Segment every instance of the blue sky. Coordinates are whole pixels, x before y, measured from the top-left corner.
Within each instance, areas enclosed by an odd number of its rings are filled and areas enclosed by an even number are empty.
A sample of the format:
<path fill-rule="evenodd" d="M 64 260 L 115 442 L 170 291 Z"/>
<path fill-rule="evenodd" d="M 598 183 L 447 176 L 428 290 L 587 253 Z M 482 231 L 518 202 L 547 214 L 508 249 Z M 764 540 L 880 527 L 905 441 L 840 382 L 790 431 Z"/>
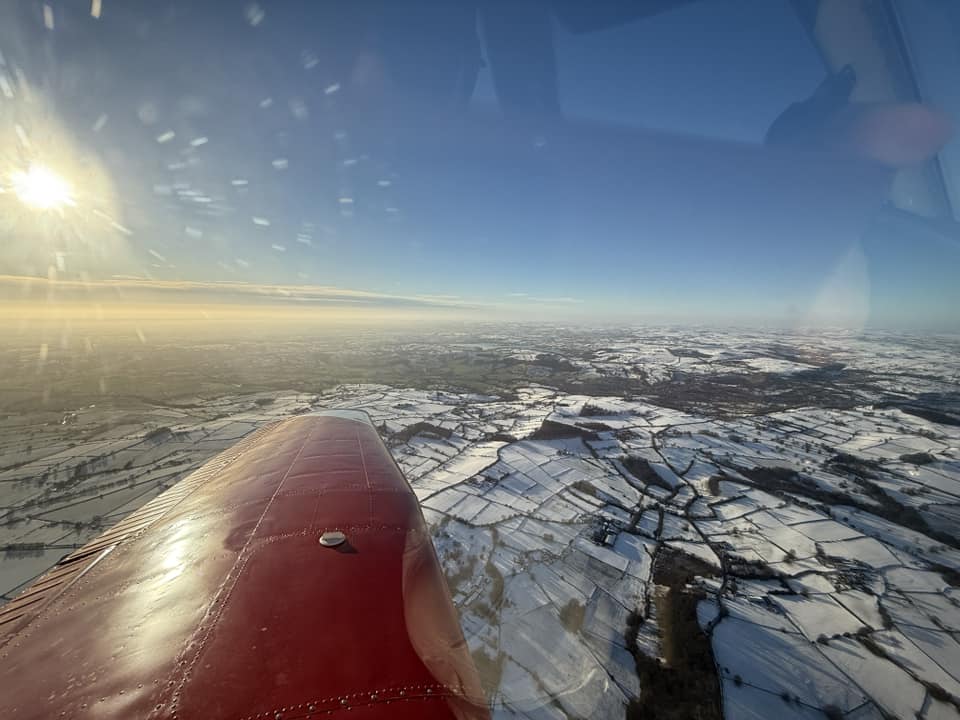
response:
<path fill-rule="evenodd" d="M 23 49 L 20 58 L 35 86 L 27 129 L 57 138 L 66 165 L 95 165 L 107 179 L 97 197 L 124 233 L 90 263 L 90 248 L 107 229 L 80 215 L 65 217 L 66 230 L 20 223 L 15 232 L 47 250 L 60 246 L 58 274 L 104 279 L 117 275 L 179 280 L 333 286 L 398 296 L 450 296 L 497 316 L 619 320 L 670 320 L 795 324 L 810 321 L 940 328 L 958 324 L 957 245 L 899 231 L 863 233 L 880 202 L 887 177 L 832 158 L 796 157 L 760 149 L 766 130 L 784 108 L 808 95 L 824 76 L 819 58 L 785 0 L 702 0 L 621 28 L 577 36 L 557 30 L 560 105 L 570 122 L 593 124 L 570 137 L 553 130 L 525 144 L 512 136 L 470 131 L 444 140 L 403 136 L 408 144 L 378 155 L 343 109 L 345 88 L 365 67 L 361 61 L 338 65 L 335 43 L 311 5 L 221 2 L 200 10 L 183 3 L 130 4 L 97 20 L 70 14 L 69 5 L 54 4 L 58 22 L 53 30 L 33 28 L 46 54 Z M 4 257 L 3 274 L 49 275 L 41 253 Z M 490 76 L 484 69 L 478 83 L 472 112 L 495 116 Z M 96 47 L 76 41 L 85 31 L 100 39 Z"/>

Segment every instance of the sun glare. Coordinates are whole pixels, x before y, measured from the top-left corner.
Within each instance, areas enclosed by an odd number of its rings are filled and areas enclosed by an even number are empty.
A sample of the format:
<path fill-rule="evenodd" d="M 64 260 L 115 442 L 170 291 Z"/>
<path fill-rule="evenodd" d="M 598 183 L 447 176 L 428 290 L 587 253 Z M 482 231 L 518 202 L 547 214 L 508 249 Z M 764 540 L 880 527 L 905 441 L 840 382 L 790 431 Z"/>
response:
<path fill-rule="evenodd" d="M 13 190 L 22 203 L 36 210 L 55 210 L 74 205 L 73 191 L 68 181 L 63 177 L 46 166 L 33 164 L 25 171 L 15 171 L 10 177 Z"/>

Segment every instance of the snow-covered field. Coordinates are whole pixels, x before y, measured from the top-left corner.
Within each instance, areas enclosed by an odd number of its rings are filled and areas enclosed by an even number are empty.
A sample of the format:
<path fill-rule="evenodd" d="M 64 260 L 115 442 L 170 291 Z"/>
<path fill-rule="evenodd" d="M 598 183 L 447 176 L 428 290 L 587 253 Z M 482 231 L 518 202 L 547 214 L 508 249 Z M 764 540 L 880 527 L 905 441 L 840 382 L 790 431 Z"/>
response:
<path fill-rule="evenodd" d="M 60 416 L 8 417 L 2 424 L 0 455 L 0 591 L 7 600 L 52 564 L 267 420 L 322 408 L 358 408 L 368 411 L 421 501 L 470 646 L 498 718 L 621 718 L 631 698 L 655 699 L 637 671 L 684 673 L 675 644 L 684 642 L 680 597 L 692 598 L 693 625 L 708 637 L 723 711 L 727 718 L 960 718 L 960 454 L 960 427 L 956 419 L 956 344 L 847 337 L 793 338 L 712 333 L 641 337 L 612 332 L 576 357 L 555 346 L 529 348 L 530 338 L 487 342 L 505 358 L 537 368 L 523 385 L 491 393 L 346 384 L 318 394 L 270 392 L 130 412 L 83 407 Z M 595 378 L 644 378 L 651 392 L 575 393 L 569 373 L 589 384 Z M 763 379 L 756 389 L 719 390 L 715 408 L 701 378 L 720 378 L 726 388 L 742 377 Z M 834 389 L 845 402 L 821 402 Z"/>

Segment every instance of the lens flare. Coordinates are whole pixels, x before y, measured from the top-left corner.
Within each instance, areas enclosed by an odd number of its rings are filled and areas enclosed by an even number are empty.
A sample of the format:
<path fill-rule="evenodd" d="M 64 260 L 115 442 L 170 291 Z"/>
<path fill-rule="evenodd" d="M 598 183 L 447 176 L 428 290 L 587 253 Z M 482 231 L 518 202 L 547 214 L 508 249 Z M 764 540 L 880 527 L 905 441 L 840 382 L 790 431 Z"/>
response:
<path fill-rule="evenodd" d="M 46 166 L 33 164 L 25 171 L 15 171 L 10 177 L 12 188 L 20 201 L 29 207 L 38 210 L 58 210 L 74 205 L 73 190 L 69 182 L 63 177 Z"/>

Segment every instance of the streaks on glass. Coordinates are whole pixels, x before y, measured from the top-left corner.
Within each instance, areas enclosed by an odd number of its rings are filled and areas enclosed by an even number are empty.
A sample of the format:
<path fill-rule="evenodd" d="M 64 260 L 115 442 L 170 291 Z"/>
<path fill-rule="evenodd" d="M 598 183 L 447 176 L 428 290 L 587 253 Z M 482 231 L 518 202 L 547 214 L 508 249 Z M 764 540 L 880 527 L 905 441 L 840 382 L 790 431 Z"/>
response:
<path fill-rule="evenodd" d="M 306 222 L 302 222 L 299 231 L 296 236 L 296 241 L 304 245 L 311 246 L 312 244 L 314 227 L 312 223 Z"/>
<path fill-rule="evenodd" d="M 288 104 L 291 113 L 296 120 L 302 121 L 307 119 L 310 114 L 305 101 L 302 98 L 296 97 L 290 100 Z"/>
<path fill-rule="evenodd" d="M 28 136 L 23 126 L 19 123 L 14 123 L 14 129 L 15 133 L 20 144 L 26 148 L 29 148 L 31 144 Z"/>
<path fill-rule="evenodd" d="M 156 104 L 152 102 L 143 102 L 137 110 L 138 117 L 144 125 L 150 126 L 156 123 L 158 119 L 158 110 Z"/>
<path fill-rule="evenodd" d="M 305 70 L 311 70 L 315 68 L 319 65 L 320 61 L 316 54 L 308 50 L 304 50 L 301 54 L 301 61 Z"/>
<path fill-rule="evenodd" d="M 124 225 L 104 211 L 97 209 L 93 209 L 92 214 L 97 217 L 106 222 L 111 228 L 124 235 L 130 236 L 133 235 L 133 231 L 128 227 Z"/>
<path fill-rule="evenodd" d="M 259 2 L 240 0 L 224 8 L 201 4 L 115 4 L 83 0 L 79 7 L 43 0 L 20 19 L 24 37 L 44 38 L 45 52 L 30 52 L 0 28 L 0 104 L 0 115 L 16 145 L 17 163 L 0 147 L 0 203 L 23 196 L 50 215 L 42 226 L 33 218 L 33 257 L 12 271 L 27 274 L 57 266 L 62 280 L 86 271 L 94 282 L 115 275 L 171 280 L 206 278 L 246 281 L 267 268 L 292 283 L 322 267 L 318 282 L 341 276 L 336 248 L 359 248 L 367 231 L 359 221 L 394 219 L 398 206 L 393 169 L 370 148 L 371 137 L 352 125 L 356 69 L 339 61 L 312 27 L 291 37 L 294 13 Z M 15 193 L 9 178 L 15 171 L 18 185 Z M 129 52 L 117 63 L 119 46 Z M 209 30 L 222 29 L 219 41 Z"/>
<path fill-rule="evenodd" d="M 265 17 L 265 11 L 257 2 L 247 4 L 245 8 L 244 13 L 244 17 L 251 26 L 255 27 L 261 24 Z"/>

